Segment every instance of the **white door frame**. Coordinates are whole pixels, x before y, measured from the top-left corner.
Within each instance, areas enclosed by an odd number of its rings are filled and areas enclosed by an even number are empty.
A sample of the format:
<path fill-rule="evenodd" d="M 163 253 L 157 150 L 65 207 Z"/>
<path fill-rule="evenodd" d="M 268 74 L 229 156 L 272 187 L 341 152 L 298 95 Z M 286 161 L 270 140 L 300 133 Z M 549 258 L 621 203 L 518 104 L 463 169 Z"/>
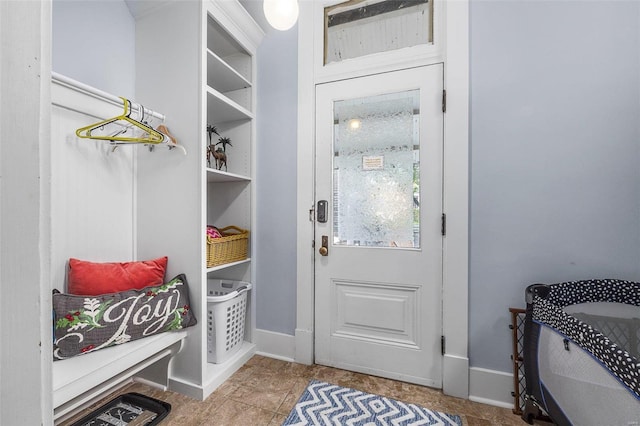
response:
<path fill-rule="evenodd" d="M 469 120 L 469 0 L 440 0 L 442 29 L 440 44 L 441 61 L 444 61 L 445 87 L 447 94 L 447 108 L 444 127 L 444 192 L 443 207 L 447 217 L 447 231 L 443 245 L 443 333 L 446 339 L 445 354 L 443 360 L 443 390 L 445 394 L 467 398 L 469 386 L 468 337 L 468 250 L 469 142 L 468 138 Z M 297 184 L 297 319 L 295 339 L 295 361 L 307 364 L 314 363 L 314 275 L 313 224 L 309 219 L 309 211 L 314 203 L 315 83 L 327 76 L 317 76 L 316 71 L 314 42 L 318 39 L 313 34 L 319 30 L 314 22 L 318 6 L 318 1 L 301 1 L 298 28 L 298 111 Z"/>

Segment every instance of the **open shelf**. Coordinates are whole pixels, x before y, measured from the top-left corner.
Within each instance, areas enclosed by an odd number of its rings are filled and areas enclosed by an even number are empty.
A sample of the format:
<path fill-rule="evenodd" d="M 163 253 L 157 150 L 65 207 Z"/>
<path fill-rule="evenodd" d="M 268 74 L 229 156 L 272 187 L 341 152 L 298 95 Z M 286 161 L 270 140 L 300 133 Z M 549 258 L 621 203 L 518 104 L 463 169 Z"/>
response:
<path fill-rule="evenodd" d="M 246 259 L 234 262 L 227 263 L 206 269 L 206 273 L 208 273 L 222 270 L 235 266 L 251 262 L 251 257 Z"/>
<path fill-rule="evenodd" d="M 243 181 L 250 182 L 252 178 L 245 176 L 241 175 L 227 172 L 219 170 L 212 168 L 207 168 L 207 182 L 213 183 L 232 182 L 241 182 Z"/>
<path fill-rule="evenodd" d="M 220 123 L 234 121 L 255 119 L 254 114 L 217 90 L 211 87 L 207 87 L 207 103 L 208 119 L 207 123 L 214 125 Z"/>
<path fill-rule="evenodd" d="M 252 85 L 248 80 L 233 68 L 225 61 L 208 48 L 207 50 L 207 84 L 222 93 L 228 92 L 251 87 Z"/>
<path fill-rule="evenodd" d="M 250 52 L 245 49 L 229 31 L 221 26 L 212 15 L 209 15 L 207 26 L 207 48 L 239 74 L 248 80 L 252 79 L 252 65 L 254 52 Z"/>

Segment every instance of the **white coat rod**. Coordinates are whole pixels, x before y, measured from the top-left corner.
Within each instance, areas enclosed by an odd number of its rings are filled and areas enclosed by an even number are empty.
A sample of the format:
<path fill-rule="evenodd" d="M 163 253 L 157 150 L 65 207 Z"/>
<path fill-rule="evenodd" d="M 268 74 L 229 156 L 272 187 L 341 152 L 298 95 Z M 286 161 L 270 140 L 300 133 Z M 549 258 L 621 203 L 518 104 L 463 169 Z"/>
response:
<path fill-rule="evenodd" d="M 52 71 L 52 80 L 57 83 L 82 93 L 112 104 L 116 106 L 122 107 L 123 103 L 121 98 L 68 77 Z M 143 107 L 138 103 L 132 102 L 131 108 L 133 112 L 140 113 L 140 108 L 144 108 L 144 115 L 150 115 L 158 119 L 163 122 L 165 121 L 165 115 L 161 114 Z"/>

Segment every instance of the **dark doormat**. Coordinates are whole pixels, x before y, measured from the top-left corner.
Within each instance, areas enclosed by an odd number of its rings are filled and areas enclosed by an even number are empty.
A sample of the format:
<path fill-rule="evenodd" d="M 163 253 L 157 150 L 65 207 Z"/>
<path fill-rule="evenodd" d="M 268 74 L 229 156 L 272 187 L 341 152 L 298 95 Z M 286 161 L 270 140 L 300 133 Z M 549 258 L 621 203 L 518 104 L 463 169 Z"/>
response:
<path fill-rule="evenodd" d="M 171 410 L 171 404 L 137 393 L 131 392 L 119 396 L 108 402 L 70 426 L 153 426 L 158 424 L 168 415 Z"/>

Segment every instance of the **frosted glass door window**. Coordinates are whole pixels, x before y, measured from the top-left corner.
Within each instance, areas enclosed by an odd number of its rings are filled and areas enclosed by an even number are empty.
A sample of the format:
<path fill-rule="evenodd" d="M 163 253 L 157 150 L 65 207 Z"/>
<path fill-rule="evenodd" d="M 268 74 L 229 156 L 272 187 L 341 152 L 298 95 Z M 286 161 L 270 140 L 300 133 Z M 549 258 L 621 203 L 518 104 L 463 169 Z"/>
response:
<path fill-rule="evenodd" d="M 325 40 L 324 64 L 341 61 L 347 59 L 413 46 L 433 43 L 433 0 L 352 0 L 325 8 L 324 36 Z"/>
<path fill-rule="evenodd" d="M 419 248 L 420 242 L 419 119 L 419 89 L 402 92 L 334 102 L 333 179 L 333 245 L 384 247 Z"/>

